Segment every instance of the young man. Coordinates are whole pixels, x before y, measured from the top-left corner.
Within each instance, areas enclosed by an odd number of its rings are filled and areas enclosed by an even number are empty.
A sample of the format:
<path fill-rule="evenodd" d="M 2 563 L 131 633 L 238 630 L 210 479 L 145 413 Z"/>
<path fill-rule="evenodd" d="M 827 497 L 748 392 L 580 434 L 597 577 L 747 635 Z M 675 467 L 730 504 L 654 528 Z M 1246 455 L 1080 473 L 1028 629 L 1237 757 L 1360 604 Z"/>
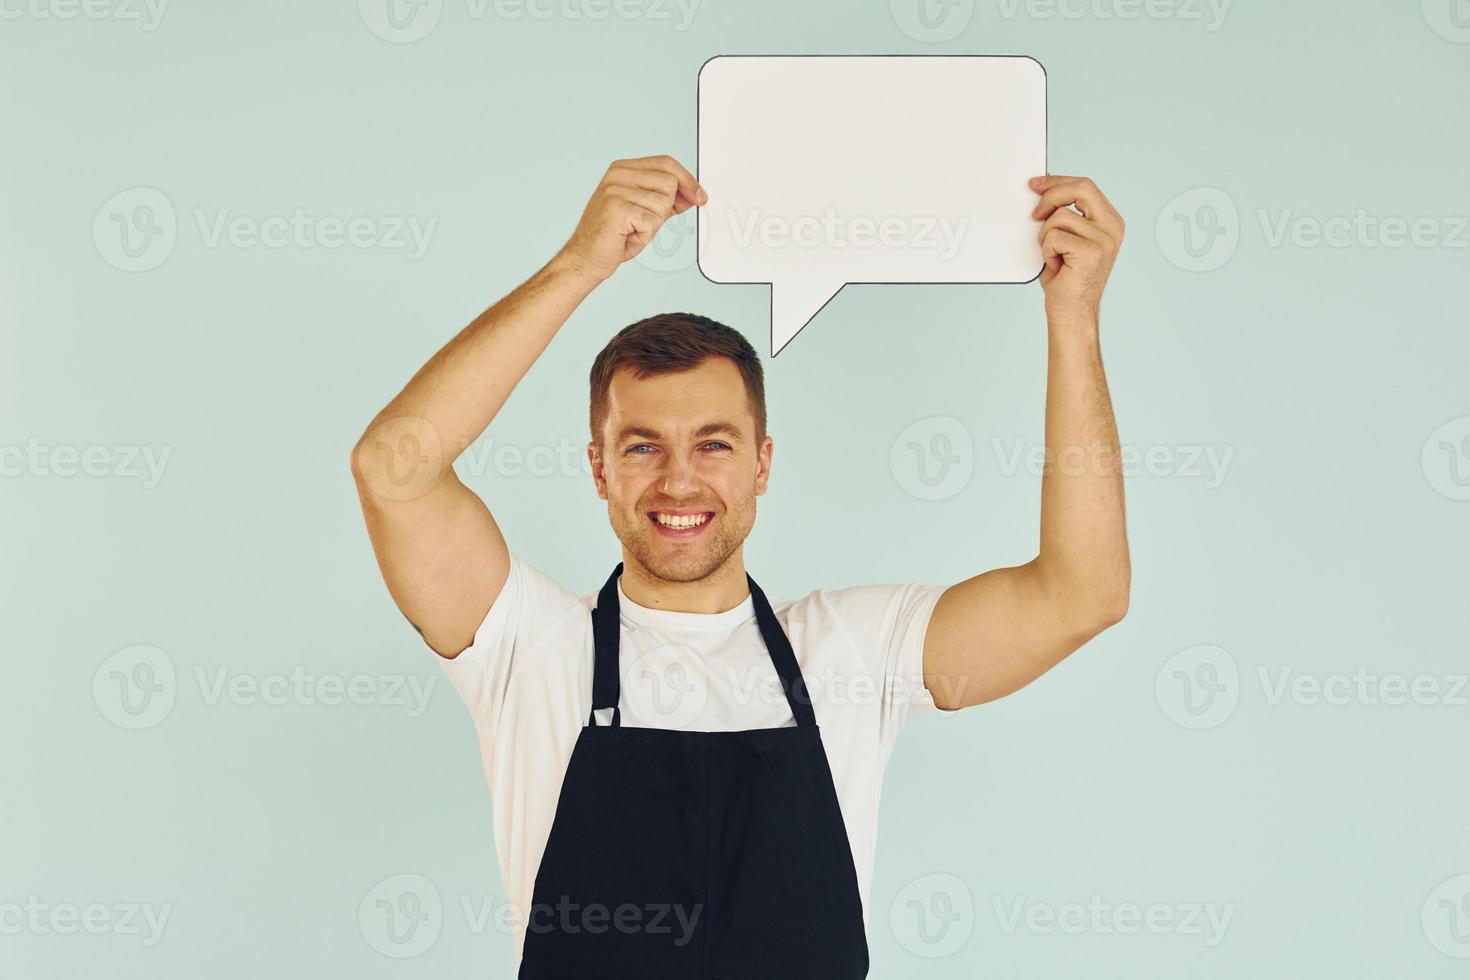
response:
<path fill-rule="evenodd" d="M 1103 288 L 1123 237 L 1123 221 L 1092 181 L 1070 177 L 1036 177 L 1049 351 L 1040 553 L 1024 566 L 991 570 L 946 588 L 921 584 L 818 590 L 797 601 L 768 599 L 746 571 L 742 552 L 773 465 L 759 358 L 739 333 L 703 317 L 670 313 L 633 324 L 614 337 L 592 366 L 589 457 L 595 486 L 622 546 L 621 562 L 597 595 L 570 592 L 509 551 L 490 510 L 456 478 L 452 461 L 485 430 L 521 378 L 583 298 L 649 243 L 665 219 L 708 200 L 695 178 L 672 158 L 619 160 L 608 169 L 566 245 L 545 267 L 470 324 L 430 360 L 369 426 L 351 457 L 368 531 L 390 594 L 442 663 L 474 717 L 493 798 L 495 842 L 508 895 L 520 913 L 517 943 L 522 978 L 859 978 L 868 972 L 864 909 L 873 863 L 882 774 L 898 731 L 917 712 L 977 705 L 1018 690 L 1125 614 L 1130 582 L 1117 437 L 1099 351 L 1098 312 Z"/>

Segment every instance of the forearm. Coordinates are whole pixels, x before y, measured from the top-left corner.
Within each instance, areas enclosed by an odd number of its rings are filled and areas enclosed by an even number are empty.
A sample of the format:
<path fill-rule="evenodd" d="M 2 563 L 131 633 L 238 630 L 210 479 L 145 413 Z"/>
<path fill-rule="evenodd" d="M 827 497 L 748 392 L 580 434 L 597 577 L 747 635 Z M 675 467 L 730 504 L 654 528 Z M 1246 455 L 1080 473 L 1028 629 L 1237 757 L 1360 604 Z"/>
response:
<path fill-rule="evenodd" d="M 487 428 L 513 390 L 564 323 L 600 280 L 565 258 L 562 253 L 468 325 L 433 356 L 371 422 L 360 446 L 372 442 L 373 429 L 394 419 L 412 419 L 414 428 L 436 439 L 438 451 L 429 455 L 442 473 Z"/>
<path fill-rule="evenodd" d="M 1126 609 L 1130 578 L 1119 440 L 1101 356 L 1097 318 L 1090 314 L 1082 316 L 1048 316 L 1048 365 L 1045 434 L 1047 463 L 1042 480 L 1040 551 L 1034 566 L 1045 594 L 1086 626 L 1117 621 Z"/>

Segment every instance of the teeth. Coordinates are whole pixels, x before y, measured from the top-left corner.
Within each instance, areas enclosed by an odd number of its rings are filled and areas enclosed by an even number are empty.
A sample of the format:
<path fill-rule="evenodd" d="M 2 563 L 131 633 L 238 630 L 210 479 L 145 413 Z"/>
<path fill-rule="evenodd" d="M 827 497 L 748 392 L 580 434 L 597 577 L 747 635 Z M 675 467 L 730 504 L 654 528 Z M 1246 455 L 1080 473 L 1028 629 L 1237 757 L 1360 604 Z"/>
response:
<path fill-rule="evenodd" d="M 709 515 L 705 514 L 695 515 L 672 515 L 657 513 L 656 518 L 659 523 L 674 529 L 686 529 L 699 526 L 706 522 Z"/>

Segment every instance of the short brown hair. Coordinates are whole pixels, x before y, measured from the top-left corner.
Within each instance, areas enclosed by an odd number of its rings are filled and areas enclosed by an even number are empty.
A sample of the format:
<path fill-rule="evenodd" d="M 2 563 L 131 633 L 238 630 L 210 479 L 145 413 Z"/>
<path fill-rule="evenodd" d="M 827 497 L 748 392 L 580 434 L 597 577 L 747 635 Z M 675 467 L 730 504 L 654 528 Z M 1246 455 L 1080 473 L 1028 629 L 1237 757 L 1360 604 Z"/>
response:
<path fill-rule="evenodd" d="M 590 371 L 590 428 L 593 442 L 600 442 L 601 429 L 607 415 L 609 386 L 616 371 L 624 367 L 632 369 L 639 380 L 653 375 L 693 369 L 709 357 L 724 357 L 733 361 L 741 373 L 755 420 L 757 443 L 766 436 L 766 411 L 762 365 L 753 347 L 742 334 L 730 327 L 706 317 L 689 313 L 665 313 L 646 318 L 624 328 L 614 336 L 596 358 Z"/>

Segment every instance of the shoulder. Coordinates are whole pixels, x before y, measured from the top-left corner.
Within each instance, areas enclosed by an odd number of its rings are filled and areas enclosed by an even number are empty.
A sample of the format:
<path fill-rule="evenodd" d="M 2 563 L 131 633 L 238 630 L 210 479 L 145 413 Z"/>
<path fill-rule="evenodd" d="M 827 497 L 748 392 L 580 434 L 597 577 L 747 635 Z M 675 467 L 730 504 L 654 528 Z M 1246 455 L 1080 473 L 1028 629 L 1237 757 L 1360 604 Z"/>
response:
<path fill-rule="evenodd" d="M 843 632 L 856 646 L 866 649 L 881 648 L 917 629 L 921 637 L 934 607 L 947 586 L 925 582 L 869 584 L 837 588 L 818 588 L 796 600 L 772 599 L 773 610 L 788 627 L 802 629 L 822 628 Z"/>
<path fill-rule="evenodd" d="M 925 582 L 867 584 L 836 588 L 818 588 L 795 600 L 771 598 L 773 608 L 779 615 L 797 618 L 821 618 L 868 623 L 875 618 L 882 618 L 935 603 L 948 586 Z"/>
<path fill-rule="evenodd" d="M 478 628 L 472 650 L 484 650 L 501 644 L 512 643 L 524 650 L 564 622 L 580 617 L 584 620 L 595 602 L 595 593 L 580 595 L 572 591 L 520 554 L 511 551 L 509 570 L 506 581 Z"/>

